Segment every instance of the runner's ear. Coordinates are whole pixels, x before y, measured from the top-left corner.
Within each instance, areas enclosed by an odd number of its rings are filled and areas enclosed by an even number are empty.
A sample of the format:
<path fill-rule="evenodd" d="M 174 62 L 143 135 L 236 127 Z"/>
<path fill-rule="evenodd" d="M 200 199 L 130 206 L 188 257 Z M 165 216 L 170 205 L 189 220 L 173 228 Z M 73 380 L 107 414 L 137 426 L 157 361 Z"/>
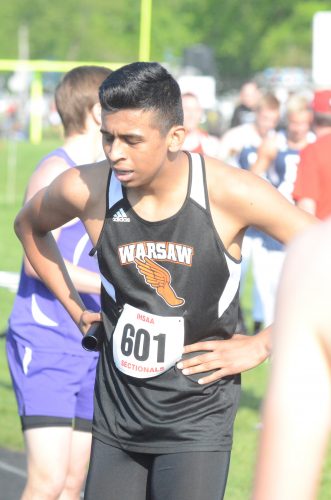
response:
<path fill-rule="evenodd" d="M 181 148 L 185 138 L 185 134 L 186 134 L 184 126 L 180 125 L 171 128 L 168 134 L 169 139 L 168 148 L 170 152 L 178 152 Z"/>
<path fill-rule="evenodd" d="M 98 102 L 96 103 L 95 103 L 91 110 L 91 114 L 93 118 L 98 125 L 101 125 L 101 106 L 99 102 Z"/>

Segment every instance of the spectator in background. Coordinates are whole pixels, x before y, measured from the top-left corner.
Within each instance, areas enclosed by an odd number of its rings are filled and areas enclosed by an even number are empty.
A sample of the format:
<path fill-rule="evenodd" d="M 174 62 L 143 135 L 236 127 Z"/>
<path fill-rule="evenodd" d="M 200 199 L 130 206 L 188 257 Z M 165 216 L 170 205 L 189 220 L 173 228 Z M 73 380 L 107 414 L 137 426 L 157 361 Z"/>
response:
<path fill-rule="evenodd" d="M 55 499 L 78 500 L 85 478 L 90 455 L 93 408 L 93 395 L 97 354 L 84 351 L 81 345 L 81 333 L 61 304 L 43 283 L 25 257 L 20 276 L 19 288 L 9 320 L 7 339 L 7 356 L 22 425 L 27 453 L 28 478 L 21 500 L 51 500 Z M 101 112 L 98 96 L 99 86 L 110 73 L 109 69 L 96 66 L 82 66 L 73 69 L 67 73 L 57 87 L 55 94 L 56 106 L 64 128 L 64 144 L 41 160 L 29 182 L 26 194 L 26 203 L 40 190 L 46 187 L 59 175 L 76 165 L 96 161 L 104 157 L 100 132 Z M 100 311 L 100 278 L 96 261 L 89 256 L 91 243 L 82 223 L 77 219 L 53 232 L 69 273 L 78 290 L 85 305 L 89 310 Z"/>
<path fill-rule="evenodd" d="M 286 106 L 286 128 L 280 130 L 276 133 L 266 137 L 262 142 L 259 148 L 256 161 L 250 166 L 253 173 L 264 176 L 287 197 L 292 202 L 292 194 L 296 177 L 300 151 L 306 146 L 315 141 L 315 135 L 311 130 L 313 118 L 309 100 L 304 96 L 293 94 L 288 100 Z"/>
<path fill-rule="evenodd" d="M 320 219 L 324 219 L 331 214 L 331 107 L 331 90 L 320 90 L 315 93 L 313 101 L 314 123 L 314 128 L 317 139 L 315 143 L 309 145 L 301 151 L 296 181 L 294 186 L 293 197 L 299 207 L 315 215 Z"/>
<path fill-rule="evenodd" d="M 311 132 L 312 114 L 309 101 L 305 97 L 298 95 L 292 95 L 287 102 L 286 120 L 287 127 L 265 138 L 258 149 L 257 161 L 250 167 L 253 172 L 264 177 L 292 202 L 293 185 L 295 181 L 300 150 L 308 144 L 315 140 L 315 135 Z M 257 248 L 256 262 L 259 272 L 256 273 L 257 287 L 260 292 L 264 321 L 267 326 L 273 322 L 275 299 L 279 278 L 285 254 L 284 246 L 266 234 L 261 234 L 262 245 Z"/>
<path fill-rule="evenodd" d="M 242 85 L 239 95 L 239 102 L 235 108 L 230 122 L 230 128 L 236 127 L 245 123 L 250 123 L 254 122 L 256 109 L 258 105 L 259 101 L 261 97 L 261 92 L 256 82 L 252 81 L 248 81 Z"/>
<path fill-rule="evenodd" d="M 280 118 L 280 103 L 276 97 L 271 93 L 266 93 L 260 99 L 256 111 L 255 120 L 251 123 L 246 123 L 230 129 L 221 137 L 220 144 L 220 155 L 221 159 L 233 165 L 248 169 L 251 164 L 255 162 L 256 158 L 256 152 L 262 141 L 268 134 L 276 129 Z"/>
<path fill-rule="evenodd" d="M 272 332 L 273 354 L 270 377 L 264 407 L 253 500 L 314 500 L 318 498 L 318 488 L 331 425 L 331 310 L 330 306 L 331 286 L 331 218 L 310 228 L 301 235 L 289 246 L 279 287 L 275 322 Z"/>
<path fill-rule="evenodd" d="M 271 134 L 274 134 L 280 118 L 280 103 L 276 97 L 270 93 L 266 93 L 261 98 L 257 107 L 255 119 L 254 123 L 247 123 L 233 128 L 227 131 L 221 139 L 220 144 L 220 151 L 221 159 L 233 165 L 249 170 L 251 165 L 256 161 L 257 155 L 257 150 L 264 138 Z M 253 283 L 252 299 L 253 307 L 253 333 L 257 332 L 264 322 L 263 307 L 262 303 L 261 292 L 258 286 L 260 281 L 259 276 L 260 270 L 264 268 L 259 265 L 258 257 L 260 248 L 262 245 L 261 233 L 253 228 L 249 228 L 245 235 L 242 250 L 242 269 L 241 294 L 245 285 L 245 279 L 250 264 L 252 265 Z M 239 325 L 244 332 L 247 329 L 246 322 L 243 317 L 242 325 Z"/>
<path fill-rule="evenodd" d="M 182 96 L 182 100 L 184 116 L 184 125 L 187 131 L 186 137 L 183 146 L 183 150 L 194 152 L 217 158 L 219 157 L 219 139 L 215 136 L 209 134 L 201 128 L 201 123 L 203 114 L 203 110 L 196 95 L 192 93 L 184 93 Z"/>

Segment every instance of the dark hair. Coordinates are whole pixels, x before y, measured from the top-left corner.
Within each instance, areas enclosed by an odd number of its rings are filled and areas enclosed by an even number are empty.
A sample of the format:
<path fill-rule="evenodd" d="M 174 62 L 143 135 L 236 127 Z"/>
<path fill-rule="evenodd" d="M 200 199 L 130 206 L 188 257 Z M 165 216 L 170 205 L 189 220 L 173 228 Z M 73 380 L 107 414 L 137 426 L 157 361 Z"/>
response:
<path fill-rule="evenodd" d="M 123 109 L 139 109 L 149 111 L 154 111 L 156 115 L 156 121 L 155 126 L 159 129 L 162 134 L 166 134 L 172 126 L 183 124 L 183 113 L 180 88 L 177 82 L 167 70 L 158 63 L 154 62 L 136 62 L 122 67 L 114 72 L 104 81 L 100 87 L 99 94 L 100 102 L 103 110 L 110 112 L 116 112 Z"/>
<path fill-rule="evenodd" d="M 314 124 L 315 126 L 324 127 L 331 127 L 331 113 L 324 113 L 314 112 Z"/>
<path fill-rule="evenodd" d="M 65 136 L 69 136 L 75 133 L 83 133 L 85 129 L 87 114 L 99 100 L 98 95 L 99 85 L 110 75 L 111 70 L 102 66 L 94 66 L 80 66 L 73 69 L 66 73 L 58 85 L 55 91 L 55 105 L 63 124 Z"/>

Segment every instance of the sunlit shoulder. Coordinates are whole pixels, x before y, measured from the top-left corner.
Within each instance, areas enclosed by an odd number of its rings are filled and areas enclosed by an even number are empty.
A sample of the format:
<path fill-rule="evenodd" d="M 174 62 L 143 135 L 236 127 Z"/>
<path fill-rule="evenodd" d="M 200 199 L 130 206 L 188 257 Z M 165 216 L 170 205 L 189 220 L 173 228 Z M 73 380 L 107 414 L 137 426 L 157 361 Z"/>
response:
<path fill-rule="evenodd" d="M 236 201 L 239 203 L 248 203 L 252 198 L 257 196 L 259 192 L 263 193 L 266 189 L 268 193 L 271 188 L 270 184 L 263 179 L 246 170 L 235 167 L 210 157 L 205 157 L 207 183 L 209 192 L 209 197 L 212 202 L 220 202 L 226 205 L 228 201 L 232 203 Z"/>

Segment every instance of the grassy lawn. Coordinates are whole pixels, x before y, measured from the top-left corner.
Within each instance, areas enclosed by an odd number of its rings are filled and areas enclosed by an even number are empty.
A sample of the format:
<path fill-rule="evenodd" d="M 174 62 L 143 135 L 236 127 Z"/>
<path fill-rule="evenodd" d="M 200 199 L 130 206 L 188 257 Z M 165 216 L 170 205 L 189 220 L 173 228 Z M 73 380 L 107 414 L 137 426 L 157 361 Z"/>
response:
<path fill-rule="evenodd" d="M 27 181 L 38 160 L 45 154 L 58 145 L 58 141 L 44 141 L 42 146 L 33 146 L 23 142 L 12 144 L 0 143 L 0 207 L 1 213 L 0 264 L 0 271 L 19 271 L 22 255 L 21 247 L 15 236 L 12 228 L 14 218 L 22 202 Z M 250 495 L 257 442 L 259 434 L 260 412 L 261 404 L 267 381 L 269 366 L 268 361 L 257 368 L 243 374 L 242 378 L 243 384 L 242 398 L 235 425 L 234 444 L 226 500 L 250 500 Z M 5 356 L 5 340 L 3 334 L 0 338 L 0 412 L 2 425 L 0 427 L 0 447 L 5 447 L 17 450 L 23 450 L 23 443 L 20 425 Z M 13 303 L 14 294 L 7 290 L 0 288 L 0 334 L 5 331 L 8 317 Z M 322 481 L 322 485 L 319 500 L 326 500 L 330 499 L 331 483 L 331 448 L 326 461 Z M 250 284 L 248 283 L 244 298 L 244 308 L 248 316 L 250 311 Z"/>

